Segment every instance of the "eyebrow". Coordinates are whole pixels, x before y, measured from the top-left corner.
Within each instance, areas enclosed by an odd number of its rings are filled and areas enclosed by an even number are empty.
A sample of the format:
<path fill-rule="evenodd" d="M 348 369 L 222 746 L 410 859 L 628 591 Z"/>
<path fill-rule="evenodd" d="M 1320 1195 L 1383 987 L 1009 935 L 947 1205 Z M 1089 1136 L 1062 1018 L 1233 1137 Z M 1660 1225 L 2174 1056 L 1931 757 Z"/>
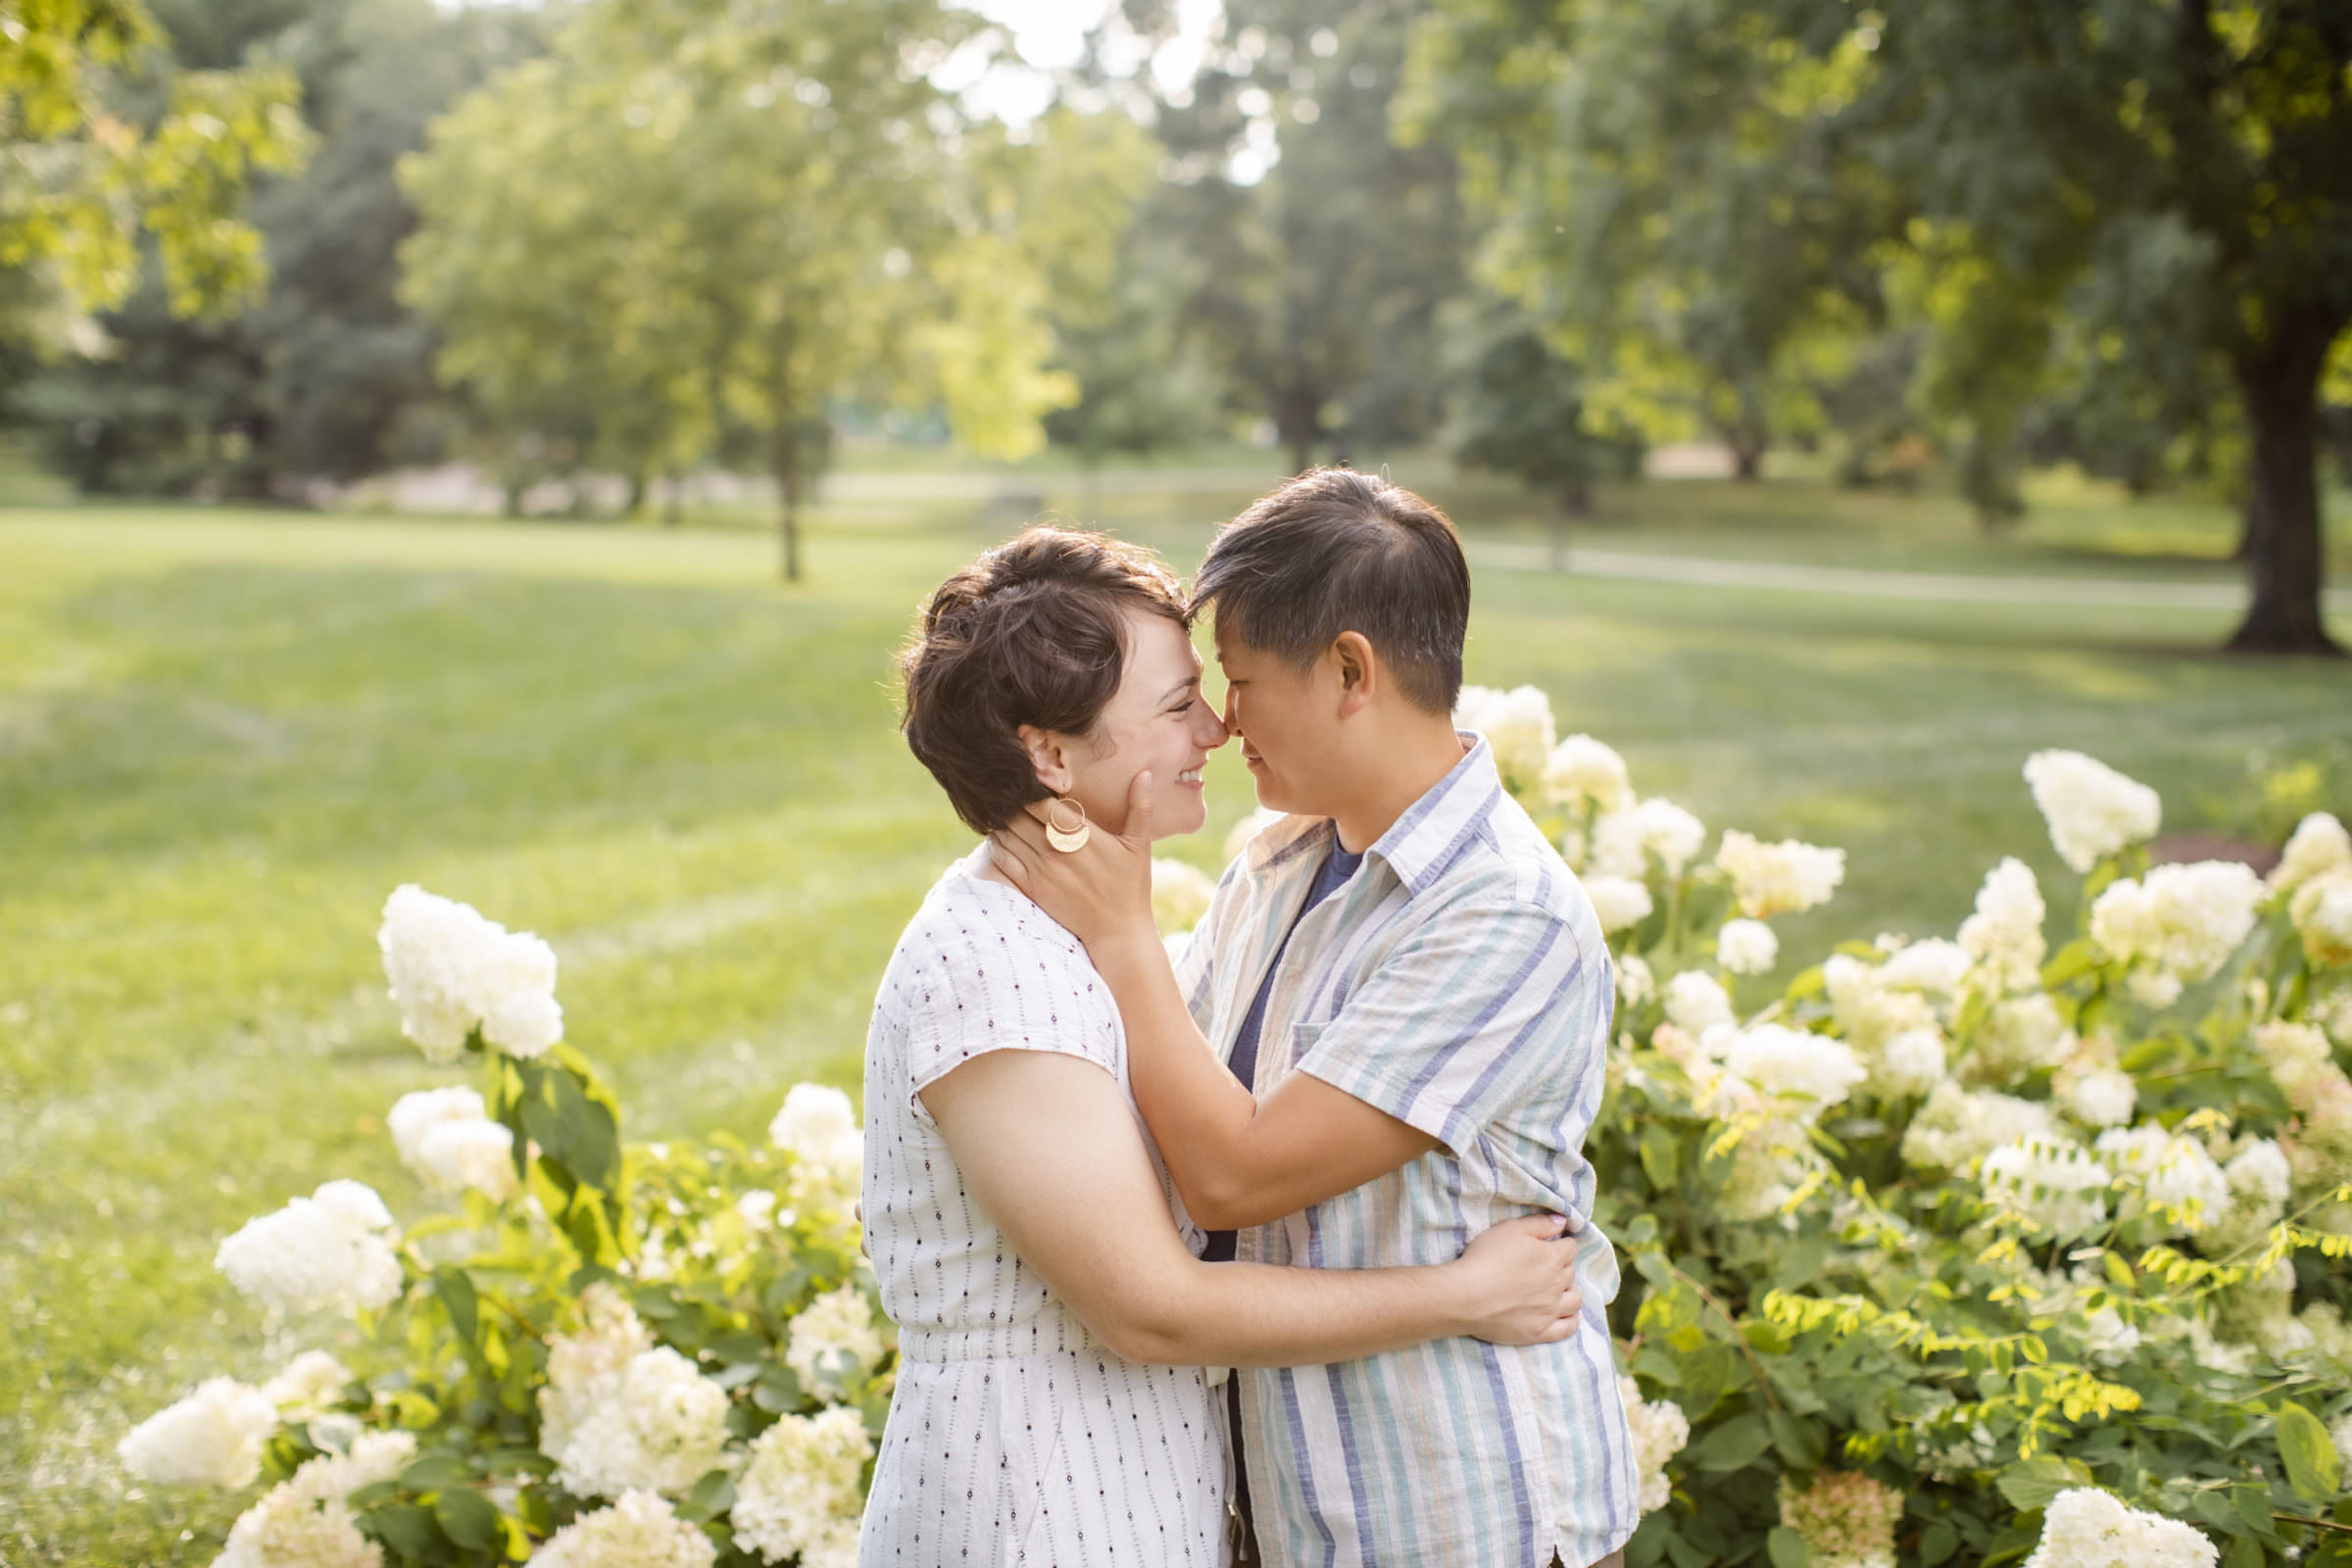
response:
<path fill-rule="evenodd" d="M 1200 676 L 1197 673 L 1192 676 L 1171 686 L 1161 700 L 1167 701 L 1187 691 L 1199 683 Z"/>

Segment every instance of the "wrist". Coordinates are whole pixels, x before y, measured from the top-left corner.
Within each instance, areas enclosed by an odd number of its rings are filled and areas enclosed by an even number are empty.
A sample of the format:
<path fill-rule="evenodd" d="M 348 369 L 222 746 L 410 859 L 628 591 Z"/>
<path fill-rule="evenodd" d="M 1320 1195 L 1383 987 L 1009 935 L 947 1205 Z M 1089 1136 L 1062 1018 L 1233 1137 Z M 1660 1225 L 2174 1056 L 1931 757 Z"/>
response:
<path fill-rule="evenodd" d="M 1445 1336 L 1480 1338 L 1487 1325 L 1485 1319 L 1486 1296 L 1478 1287 L 1474 1269 L 1467 1261 L 1456 1261 L 1431 1267 L 1438 1282 L 1440 1314 L 1446 1325 Z"/>
<path fill-rule="evenodd" d="M 1154 961 L 1163 966 L 1167 963 L 1166 949 L 1148 915 L 1140 921 L 1124 918 L 1113 919 L 1085 943 L 1098 970 L 1110 979 L 1113 968 L 1123 971 Z"/>

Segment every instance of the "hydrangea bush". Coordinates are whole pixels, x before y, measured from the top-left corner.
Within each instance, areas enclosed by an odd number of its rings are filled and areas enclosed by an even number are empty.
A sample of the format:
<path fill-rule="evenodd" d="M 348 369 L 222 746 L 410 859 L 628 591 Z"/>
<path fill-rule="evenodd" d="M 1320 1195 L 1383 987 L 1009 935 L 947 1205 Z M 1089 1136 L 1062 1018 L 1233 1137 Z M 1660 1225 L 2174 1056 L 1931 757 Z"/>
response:
<path fill-rule="evenodd" d="M 722 1135 L 697 1144 L 624 1145 L 615 1102 L 585 1059 L 563 1042 L 553 951 L 447 900 L 405 886 L 386 905 L 380 946 L 404 1032 L 437 1065 L 473 1060 L 479 1087 L 455 1084 L 403 1096 L 386 1118 L 399 1158 L 449 1206 L 402 1225 L 367 1185 L 339 1179 L 252 1221 L 220 1244 L 216 1264 L 239 1291 L 272 1313 L 303 1314 L 324 1334 L 341 1318 L 358 1326 L 358 1366 L 311 1349 L 259 1389 L 218 1377 L 132 1429 L 119 1446 L 125 1466 L 155 1484 L 265 1490 L 233 1525 L 218 1568 L 362 1568 L 530 1561 L 545 1568 L 714 1568 L 758 1564 L 835 1568 L 855 1562 L 858 1522 L 895 1374 L 895 1353 L 854 1220 L 863 1138 L 847 1095 L 811 1084 L 792 1089 L 760 1148 Z"/>
<path fill-rule="evenodd" d="M 2002 859 L 1951 934 L 1848 941 L 1786 980 L 1775 918 L 1830 902 L 1846 872 L 1842 851 L 1708 828 L 1673 801 L 1639 795 L 1619 754 L 1592 736 L 1558 737 L 1543 692 L 1467 689 L 1458 718 L 1490 736 L 1506 785 L 1554 835 L 1608 931 L 1620 994 L 1605 1107 L 1591 1139 L 1600 1217 L 1630 1264 L 1613 1315 L 1641 1480 L 1634 1566 L 1769 1563 L 1775 1568 L 2352 1564 L 2352 835 L 2325 812 L 2304 819 L 2267 879 L 2236 863 L 2150 864 L 2162 804 L 2148 788 L 2078 753 L 2038 752 L 2024 772 L 2061 859 L 2086 882 L 2081 930 L 2055 939 L 2034 870 Z M 216 1377 L 122 1439 L 123 1462 L 156 1484 L 262 1489 L 220 1559 L 234 1568 L 348 1568 L 523 1561 L 571 1568 L 849 1563 L 895 1366 L 853 1217 L 862 1137 L 847 1097 L 808 1084 L 790 1092 L 765 1144 L 623 1145 L 613 1098 L 563 1037 L 553 951 L 462 906 L 405 887 L 387 905 L 382 951 L 404 1030 L 435 1063 L 474 1062 L 477 1080 L 405 1096 L 386 1118 L 399 1157 L 450 1207 L 403 1226 L 370 1189 L 333 1180 L 221 1241 L 218 1266 L 270 1311 L 348 1315 L 365 1334 L 362 1366 L 308 1350 L 259 1389 Z M 1206 907 L 1207 879 L 1173 860 L 1155 862 L 1155 912 L 1173 944 Z M 1269 816 L 1238 825 L 1229 856 Z"/>
<path fill-rule="evenodd" d="M 1592 1138 L 1599 1215 L 1633 1271 L 1613 1310 L 1642 1475 L 1643 1522 L 1627 1554 L 1634 1567 L 1770 1561 L 1775 1568 L 2029 1563 L 2031 1568 L 2352 1562 L 2352 835 L 2325 812 L 2306 817 L 2268 879 L 2237 863 L 2150 864 L 2162 806 L 2154 790 L 2076 752 L 2037 752 L 2023 771 L 2061 860 L 2085 879 L 2082 930 L 2054 936 L 2034 870 L 2004 858 L 1952 934 L 1850 940 L 1770 991 L 1781 949 L 1771 919 L 1829 902 L 1844 876 L 1842 851 L 1723 830 L 1710 857 L 1704 825 L 1671 801 L 1639 796 L 1618 754 L 1588 735 L 1558 740 L 1542 692 L 1467 690 L 1456 718 L 1488 735 L 1507 787 L 1553 833 L 1590 892 L 1616 957 L 1619 1004 L 1604 1113 Z"/>

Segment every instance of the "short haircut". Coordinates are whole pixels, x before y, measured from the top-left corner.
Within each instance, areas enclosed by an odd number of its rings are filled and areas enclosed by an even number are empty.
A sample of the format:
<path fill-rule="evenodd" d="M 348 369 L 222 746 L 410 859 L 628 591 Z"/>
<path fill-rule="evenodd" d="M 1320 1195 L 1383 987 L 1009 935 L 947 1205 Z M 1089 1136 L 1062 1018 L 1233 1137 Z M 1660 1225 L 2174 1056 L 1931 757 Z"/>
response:
<path fill-rule="evenodd" d="M 940 783 L 959 818 L 978 833 L 990 833 L 1009 823 L 1025 807 L 1049 796 L 1017 732 L 1024 725 L 1074 735 L 1089 735 L 1119 686 L 1128 651 L 1123 612 L 1131 608 L 1161 615 L 1189 632 L 1192 617 L 1177 579 L 1152 552 L 1102 534 L 1036 525 L 959 569 L 932 595 L 899 662 L 905 685 L 902 728 L 913 753 Z"/>
<path fill-rule="evenodd" d="M 1361 633 L 1395 674 L 1400 695 L 1423 710 L 1450 714 L 1459 693 L 1470 598 L 1469 572 L 1455 528 L 1444 512 L 1423 498 L 1377 476 L 1336 466 L 1305 471 L 1253 503 L 1216 534 L 1194 587 L 1194 612 L 1213 603 L 1216 619 L 1243 643 L 1304 669 L 1346 630 Z"/>

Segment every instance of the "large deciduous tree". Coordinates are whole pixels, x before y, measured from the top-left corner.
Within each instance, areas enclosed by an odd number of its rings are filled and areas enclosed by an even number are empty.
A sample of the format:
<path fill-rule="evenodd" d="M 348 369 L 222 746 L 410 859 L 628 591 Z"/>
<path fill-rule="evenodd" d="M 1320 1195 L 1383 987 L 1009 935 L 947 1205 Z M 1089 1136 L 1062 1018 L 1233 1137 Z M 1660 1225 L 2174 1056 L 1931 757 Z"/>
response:
<path fill-rule="evenodd" d="M 36 273 L 72 306 L 86 311 L 109 307 L 128 297 L 139 278 L 142 235 L 154 245 L 173 309 L 186 314 L 224 310 L 254 297 L 267 275 L 259 234 L 238 214 L 255 173 L 296 167 L 305 144 L 291 74 L 272 66 L 171 73 L 155 21 L 136 0 L 50 0 L 40 6 L 9 8 L 0 30 L 0 268 Z"/>
<path fill-rule="evenodd" d="M 703 0 L 609 0 L 571 14 L 547 57 L 496 80 L 451 113 L 406 175 L 425 220 L 408 248 L 409 297 L 444 328 L 444 365 L 507 420 L 528 427 L 564 415 L 614 464 L 672 464 L 705 448 L 722 416 L 766 430 L 787 577 L 799 577 L 809 432 L 831 401 L 851 394 L 943 403 L 958 438 L 977 451 L 1016 454 L 1040 441 L 1039 415 L 1071 397 L 1068 376 L 1050 370 L 1043 278 L 1020 233 L 1022 215 L 964 154 L 976 133 L 929 75 L 979 24 L 931 0 L 871 0 L 856 6 L 729 7 Z"/>
<path fill-rule="evenodd" d="M 1592 0 L 1537 8 L 1506 0 L 1447 0 L 1416 37 L 1407 127 L 1459 146 L 1471 204 L 1494 222 L 1481 267 L 1497 289 L 1522 303 L 1555 346 L 1583 367 L 1591 403 L 1662 438 L 1698 427 L 1731 450 L 1740 478 L 1757 478 L 1770 440 L 1820 420 L 1811 388 L 1838 360 L 1870 290 L 1871 248 L 1890 220 L 1886 189 L 1841 156 L 1835 110 L 1856 90 L 1859 59 L 1812 58 L 1783 38 L 1748 0 Z"/>
<path fill-rule="evenodd" d="M 1320 448 L 1343 460 L 1361 443 L 1417 439 L 1435 431 L 1442 410 L 1437 312 L 1461 290 L 1470 238 L 1448 150 L 1397 145 L 1390 125 L 1413 14 L 1410 0 L 1229 0 L 1199 74 L 1157 104 L 1165 182 L 1145 220 L 1180 239 L 1200 265 L 1183 316 L 1189 332 L 1207 347 L 1241 408 L 1271 419 L 1296 467 L 1306 467 Z M 1155 7 L 1128 5 L 1143 32 Z"/>
<path fill-rule="evenodd" d="M 2176 335 L 2177 355 L 2144 346 L 2115 359 L 2191 381 L 2201 352 L 2229 366 L 2249 443 L 2245 536 L 2253 602 L 2230 646 L 2260 652 L 2334 652 L 2322 618 L 2317 390 L 2332 345 L 2352 318 L 2352 9 L 2338 0 L 2006 0 L 1987 6 L 1886 0 L 1859 10 L 1845 0 L 1446 1 L 1423 43 L 1423 67 L 1441 103 L 1500 97 L 1518 140 L 1485 139 L 1499 189 L 1532 192 L 1511 207 L 1523 243 L 1522 294 L 1558 290 L 1570 320 L 1586 310 L 1579 283 L 1622 276 L 1690 305 L 1703 289 L 1730 289 L 1763 306 L 1810 299 L 1820 257 L 1778 218 L 1826 193 L 1835 214 L 1858 197 L 1859 230 L 1833 223 L 1818 233 L 1890 236 L 1875 253 L 1932 333 L 1921 374 L 1928 402 L 1972 426 L 1971 452 L 1991 465 L 2043 379 L 2061 315 L 2101 270 L 2149 260 L 2155 235 L 2175 296 L 2198 302 L 2135 328 Z M 1729 238 L 1689 268 L 1649 273 L 1650 245 L 1716 229 Z M 1826 160 L 1767 158 L 1759 183 L 1741 172 L 1749 150 L 1822 148 Z M 1646 332 L 1640 296 L 1602 295 L 1621 330 Z M 1698 144 L 1728 150 L 1729 165 L 1678 159 L 1690 127 L 1714 124 Z M 1591 265 L 1627 249 L 1637 265 Z M 1647 206 L 1621 192 L 1663 192 Z"/>

